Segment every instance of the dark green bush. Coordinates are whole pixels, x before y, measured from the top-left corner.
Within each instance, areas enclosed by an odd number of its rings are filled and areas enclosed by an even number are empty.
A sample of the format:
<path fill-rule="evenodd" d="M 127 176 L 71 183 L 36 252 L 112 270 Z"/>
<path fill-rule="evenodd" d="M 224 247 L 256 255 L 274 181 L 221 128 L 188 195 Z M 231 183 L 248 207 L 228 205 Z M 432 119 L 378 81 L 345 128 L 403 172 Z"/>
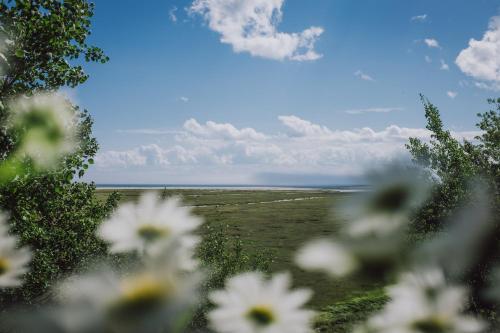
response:
<path fill-rule="evenodd" d="M 0 292 L 1 307 L 22 303 L 44 303 L 43 294 L 59 279 L 79 268 L 97 259 L 106 255 L 106 246 L 95 237 L 95 231 L 97 226 L 115 206 L 117 202 L 117 195 L 112 195 L 103 203 L 99 202 L 94 196 L 95 185 L 83 183 L 73 183 L 60 186 L 52 183 L 52 177 L 42 177 L 35 180 L 31 180 L 22 186 L 16 185 L 11 189 L 16 192 L 8 196 L 2 196 L 0 203 L 4 206 L 8 204 L 6 200 L 15 199 L 15 208 L 10 210 L 11 214 L 10 224 L 14 233 L 19 236 L 21 243 L 30 247 L 34 255 L 30 271 L 25 277 L 25 283 L 21 288 Z M 39 189 L 44 189 L 43 194 Z"/>

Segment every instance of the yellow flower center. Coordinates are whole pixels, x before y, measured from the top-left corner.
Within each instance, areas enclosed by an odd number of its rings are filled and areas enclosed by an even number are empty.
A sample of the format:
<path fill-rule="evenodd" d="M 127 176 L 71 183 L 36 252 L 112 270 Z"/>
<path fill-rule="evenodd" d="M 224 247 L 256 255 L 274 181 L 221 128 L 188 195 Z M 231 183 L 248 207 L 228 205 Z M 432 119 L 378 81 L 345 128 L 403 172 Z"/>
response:
<path fill-rule="evenodd" d="M 2 275 L 6 273 L 9 269 L 10 268 L 10 264 L 8 260 L 4 258 L 0 258 L 0 275 Z"/>
<path fill-rule="evenodd" d="M 152 224 L 146 224 L 142 226 L 137 230 L 137 231 L 140 237 L 142 237 L 145 241 L 149 242 L 153 242 L 168 235 L 169 234 L 169 230 L 165 227 L 159 227 Z"/>
<path fill-rule="evenodd" d="M 64 140 L 64 130 L 54 117 L 53 113 L 47 110 L 43 109 L 36 109 L 24 115 L 23 124 L 31 131 L 37 131 L 41 138 L 52 144 L 57 144 Z"/>
<path fill-rule="evenodd" d="M 125 320 L 130 319 L 134 316 L 140 316 L 157 311 L 173 292 L 173 285 L 164 280 L 160 280 L 150 275 L 145 275 L 136 277 L 123 281 L 121 288 L 122 290 L 121 296 L 111 305 L 110 310 L 111 315 L 113 318 Z"/>
<path fill-rule="evenodd" d="M 247 318 L 248 318 L 254 323 L 259 326 L 266 326 L 270 324 L 275 320 L 275 316 L 272 310 L 269 306 L 262 305 L 258 305 L 250 309 L 247 313 Z"/>
<path fill-rule="evenodd" d="M 383 212 L 392 213 L 397 211 L 403 208 L 407 203 L 410 198 L 410 189 L 403 184 L 397 184 L 382 190 L 377 194 L 372 203 L 374 210 Z"/>
<path fill-rule="evenodd" d="M 449 323 L 445 318 L 438 316 L 431 316 L 431 317 L 423 319 L 413 322 L 412 326 L 416 331 L 424 333 L 443 333 L 451 331 L 451 327 Z"/>

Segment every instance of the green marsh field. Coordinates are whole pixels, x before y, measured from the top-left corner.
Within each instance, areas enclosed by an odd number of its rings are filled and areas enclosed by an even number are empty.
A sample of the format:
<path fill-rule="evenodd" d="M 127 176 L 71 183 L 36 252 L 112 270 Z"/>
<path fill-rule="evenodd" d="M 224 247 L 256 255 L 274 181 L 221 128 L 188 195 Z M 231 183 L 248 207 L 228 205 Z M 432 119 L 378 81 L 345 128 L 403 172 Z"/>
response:
<path fill-rule="evenodd" d="M 318 309 L 340 302 L 361 298 L 380 287 L 351 278 L 343 280 L 332 280 L 325 275 L 305 272 L 294 265 L 293 259 L 297 249 L 308 240 L 330 236 L 336 232 L 336 223 L 344 223 L 348 219 L 334 208 L 357 193 L 343 193 L 326 190 L 229 190 L 207 189 L 167 189 L 169 195 L 181 196 L 186 205 L 194 206 L 194 212 L 204 218 L 206 226 L 226 225 L 229 233 L 244 240 L 245 251 L 270 250 L 273 256 L 271 267 L 272 272 L 291 271 L 295 285 L 313 288 L 315 295 L 311 305 Z M 136 200 L 144 190 L 130 189 L 120 189 L 121 202 Z M 97 193 L 102 199 L 114 191 L 110 189 L 98 189 Z M 145 190 L 155 191 L 160 195 L 162 190 Z"/>

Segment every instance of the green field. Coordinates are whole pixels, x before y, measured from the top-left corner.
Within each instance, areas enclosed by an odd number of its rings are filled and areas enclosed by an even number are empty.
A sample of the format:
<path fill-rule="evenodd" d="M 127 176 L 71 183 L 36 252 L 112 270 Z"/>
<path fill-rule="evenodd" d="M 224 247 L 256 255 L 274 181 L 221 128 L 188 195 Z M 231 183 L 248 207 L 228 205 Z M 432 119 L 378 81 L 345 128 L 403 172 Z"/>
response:
<path fill-rule="evenodd" d="M 312 305 L 318 309 L 335 303 L 364 295 L 368 291 L 380 287 L 373 284 L 367 284 L 356 279 L 333 280 L 324 275 L 306 272 L 296 267 L 293 262 L 294 253 L 305 242 L 316 237 L 326 237 L 336 233 L 334 221 L 342 223 L 348 219 L 333 208 L 355 194 L 318 190 L 203 190 L 198 189 L 178 190 L 168 190 L 169 195 L 181 195 L 186 204 L 195 206 L 195 212 L 205 218 L 207 225 L 223 224 L 228 226 L 228 232 L 244 240 L 248 251 L 256 249 L 270 249 L 275 257 L 271 267 L 274 272 L 288 271 L 292 273 L 295 285 L 311 287 L 315 293 Z M 142 190 L 121 189 L 122 202 L 136 200 Z M 113 190 L 99 189 L 97 194 L 104 199 Z M 160 196 L 161 190 L 149 190 L 157 191 Z"/>

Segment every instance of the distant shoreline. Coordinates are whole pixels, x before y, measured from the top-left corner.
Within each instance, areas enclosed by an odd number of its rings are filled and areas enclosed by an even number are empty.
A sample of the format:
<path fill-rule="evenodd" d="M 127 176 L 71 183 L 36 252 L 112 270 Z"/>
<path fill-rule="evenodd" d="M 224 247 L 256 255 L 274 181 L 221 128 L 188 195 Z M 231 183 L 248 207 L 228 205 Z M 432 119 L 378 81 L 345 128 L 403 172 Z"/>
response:
<path fill-rule="evenodd" d="M 345 192 L 361 192 L 370 190 L 370 186 L 366 185 L 328 185 L 324 186 L 314 185 L 300 185 L 295 186 L 285 185 L 196 185 L 174 184 L 96 184 L 97 189 L 121 190 L 122 189 L 138 190 L 155 189 L 189 189 L 212 190 L 286 190 L 309 191 L 317 191 L 319 190 Z"/>

